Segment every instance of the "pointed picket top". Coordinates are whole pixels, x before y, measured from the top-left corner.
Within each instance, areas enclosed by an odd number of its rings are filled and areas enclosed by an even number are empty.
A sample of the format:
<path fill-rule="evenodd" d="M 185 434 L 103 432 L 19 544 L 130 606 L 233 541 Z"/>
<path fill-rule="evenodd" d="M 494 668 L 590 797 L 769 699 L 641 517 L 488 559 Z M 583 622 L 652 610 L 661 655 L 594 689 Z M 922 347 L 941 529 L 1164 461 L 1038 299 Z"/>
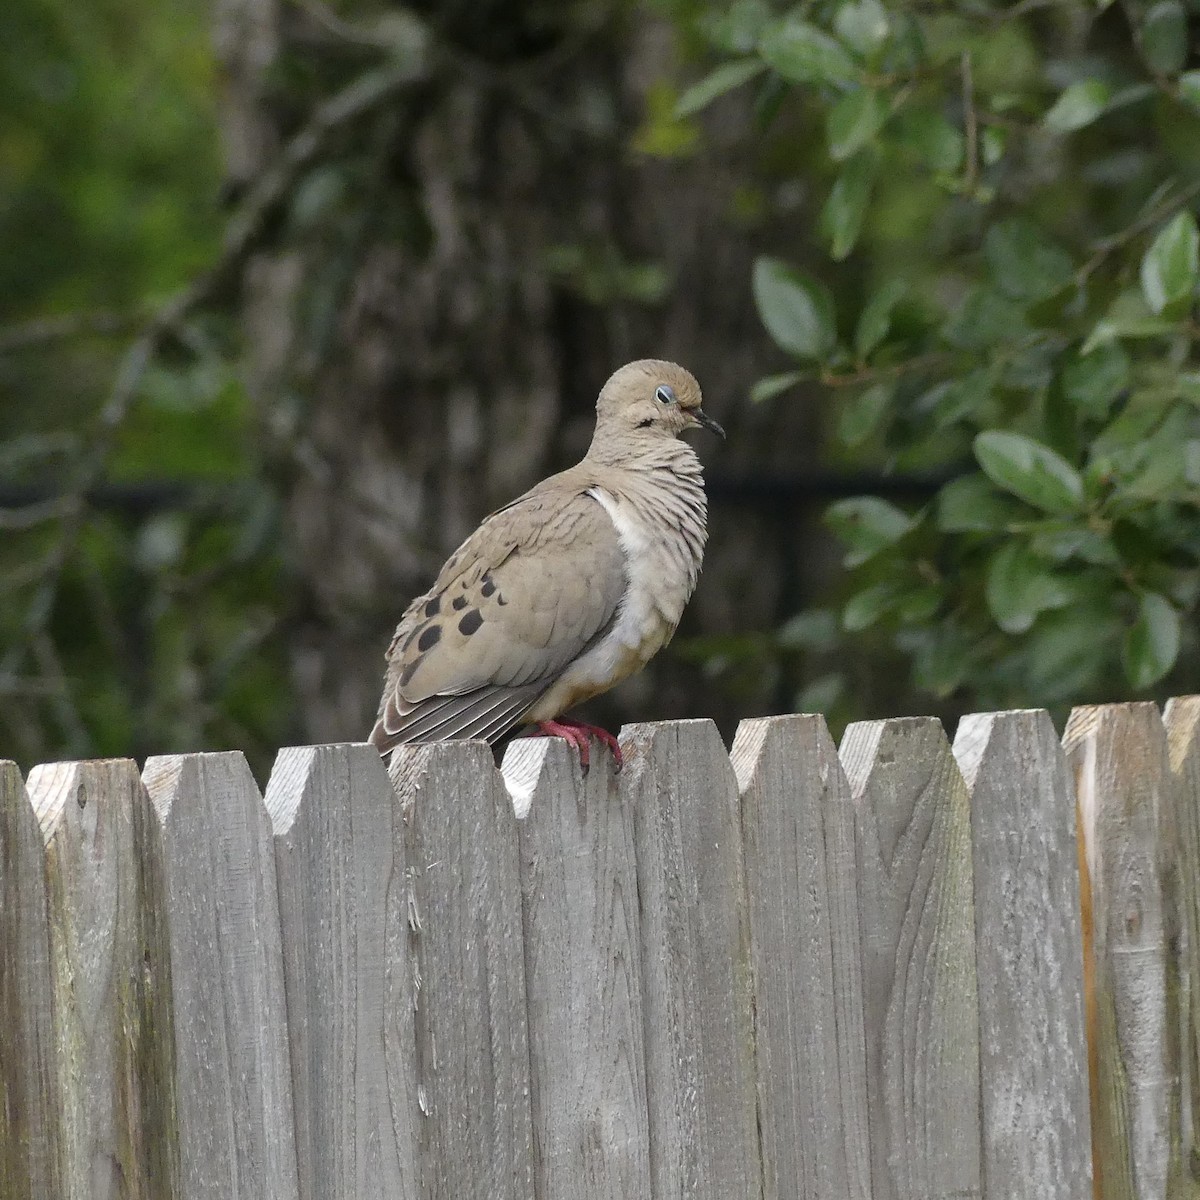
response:
<path fill-rule="evenodd" d="M 436 1194 L 461 1200 L 525 1200 L 533 1194 L 533 1153 L 517 822 L 510 797 L 486 743 L 478 741 L 402 745 L 393 753 L 389 772 L 403 817 L 396 825 L 397 855 L 406 864 L 409 961 L 414 979 L 415 1079 L 421 1116 L 417 1169 L 422 1180 L 437 1180 Z"/>
<path fill-rule="evenodd" d="M 1157 706 L 1147 702 L 1075 708 L 1062 740 L 1074 773 L 1085 851 L 1087 894 L 1090 898 L 1091 932 L 1088 960 L 1093 981 L 1089 1026 L 1096 1066 L 1092 1103 L 1096 1178 L 1107 1200 L 1167 1194 L 1178 1098 L 1169 1058 L 1170 1030 L 1168 919 L 1162 878 L 1164 838 L 1171 825 L 1173 802 L 1166 734 Z"/>
<path fill-rule="evenodd" d="M 259 791 L 241 751 L 151 757 L 142 774 L 162 831 L 175 1010 L 183 1196 L 187 1198 L 270 1196 L 279 1200 L 295 1200 L 298 1194 L 294 1123 L 276 876 L 270 822 Z"/>
<path fill-rule="evenodd" d="M 414 1200 L 418 1193 L 414 1152 L 418 1119 L 412 1065 L 412 987 L 408 961 L 406 883 L 395 832 L 399 806 L 377 749 L 367 743 L 283 748 L 276 758 L 264 799 L 274 832 L 300 1192 L 301 1197 L 353 1197 L 357 1200 Z"/>
<path fill-rule="evenodd" d="M 639 912 L 632 805 L 620 795 L 620 780 L 609 759 L 598 756 L 584 776 L 576 752 L 559 738 L 515 739 L 507 749 L 502 770 L 511 794 L 515 777 L 530 803 L 520 825 L 521 872 L 534 1128 L 539 1131 L 534 1195 L 550 1197 L 570 1195 L 581 1200 L 613 1200 L 650 1195 L 650 1155 L 643 1042 Z"/>
<path fill-rule="evenodd" d="M 979 1034 L 968 792 L 940 723 L 934 718 L 900 718 L 851 724 L 839 749 L 856 808 L 870 1127 L 874 1200 L 914 1200 L 934 1195 L 979 1196 L 981 1188 L 979 1094 Z"/>
<path fill-rule="evenodd" d="M 148 802 L 131 759 L 45 764 L 29 772 L 28 791 L 44 843 L 53 1023 L 53 1074 L 60 1106 L 59 1149 L 67 1195 L 176 1194 L 178 1184 L 172 1116 L 171 997 L 168 956 L 158 913 L 159 853 Z"/>
<path fill-rule="evenodd" d="M 651 1160 L 652 1196 L 689 1196 L 709 1200 L 761 1195 L 761 1169 L 757 1125 L 749 936 L 736 778 L 716 727 L 709 719 L 626 726 L 621 739 L 626 765 L 619 778 L 622 798 L 634 806 L 641 936 Z"/>
<path fill-rule="evenodd" d="M 560 746 L 567 749 L 563 738 L 519 737 L 510 742 L 505 752 L 501 766 L 502 777 L 512 801 L 515 815 L 521 820 L 529 814 L 535 793 L 548 791 L 561 784 L 576 788 L 583 779 L 577 756 L 574 765 L 550 752 Z"/>
<path fill-rule="evenodd" d="M 61 1096 L 55 1075 L 49 920 L 43 862 L 44 843 L 41 830 L 16 763 L 0 759 L 0 1014 L 0 1097 L 0 1195 L 13 1200 L 38 1200 L 63 1193 L 61 1157 L 63 1142 L 59 1116 Z"/>
<path fill-rule="evenodd" d="M 984 1174 L 990 1194 L 1055 1196 L 1067 1200 L 1090 1200 L 1092 1194 L 1087 1049 L 1084 1033 L 1082 933 L 1074 793 L 1069 769 L 1052 722 L 1044 709 L 968 715 L 959 724 L 953 748 L 970 792 L 979 986 Z"/>
<path fill-rule="evenodd" d="M 755 1036 L 766 1200 L 792 1195 L 867 1200 L 871 1194 L 859 910 L 852 807 L 849 787 L 823 716 L 796 715 L 745 720 L 739 726 L 730 757 L 739 786 L 755 987 Z"/>

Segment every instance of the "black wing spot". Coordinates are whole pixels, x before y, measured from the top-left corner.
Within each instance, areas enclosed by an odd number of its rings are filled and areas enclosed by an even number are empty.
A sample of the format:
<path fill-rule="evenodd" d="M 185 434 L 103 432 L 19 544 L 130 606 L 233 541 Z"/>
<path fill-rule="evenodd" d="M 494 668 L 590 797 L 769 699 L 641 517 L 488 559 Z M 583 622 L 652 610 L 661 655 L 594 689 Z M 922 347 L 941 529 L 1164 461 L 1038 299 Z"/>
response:
<path fill-rule="evenodd" d="M 472 609 L 463 616 L 459 622 L 458 626 L 461 633 L 465 635 L 470 636 L 480 628 L 483 623 L 483 619 L 478 609 Z"/>
<path fill-rule="evenodd" d="M 403 687 L 409 683 L 413 675 L 420 664 L 419 659 L 406 665 L 402 671 L 399 680 L 400 686 Z"/>
<path fill-rule="evenodd" d="M 440 595 L 437 595 L 428 601 L 424 609 L 424 614 L 427 619 L 433 618 L 438 615 L 440 608 Z"/>
<path fill-rule="evenodd" d="M 497 595 L 497 602 L 499 606 L 506 606 L 508 602 L 504 599 L 502 593 Z"/>
<path fill-rule="evenodd" d="M 485 574 L 482 579 L 481 593 L 485 598 L 490 596 L 496 591 L 496 585 L 489 575 Z"/>
<path fill-rule="evenodd" d="M 427 651 L 436 645 L 441 635 L 441 626 L 436 624 L 428 627 L 421 635 L 417 643 L 419 651 L 423 652 Z"/>
<path fill-rule="evenodd" d="M 460 611 L 467 606 L 468 602 L 467 598 L 464 596 L 458 596 L 453 599 L 452 604 L 452 608 L 456 611 Z"/>

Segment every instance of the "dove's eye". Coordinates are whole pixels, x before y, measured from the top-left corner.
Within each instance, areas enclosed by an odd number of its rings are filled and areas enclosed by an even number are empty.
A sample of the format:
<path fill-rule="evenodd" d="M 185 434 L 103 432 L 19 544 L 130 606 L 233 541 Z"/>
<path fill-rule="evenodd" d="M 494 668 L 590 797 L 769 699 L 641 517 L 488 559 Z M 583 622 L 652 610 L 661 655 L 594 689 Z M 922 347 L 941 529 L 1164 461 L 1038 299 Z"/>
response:
<path fill-rule="evenodd" d="M 676 397 L 672 388 L 668 385 L 659 385 L 656 390 L 655 395 L 657 400 L 664 405 L 671 404 L 676 401 Z"/>

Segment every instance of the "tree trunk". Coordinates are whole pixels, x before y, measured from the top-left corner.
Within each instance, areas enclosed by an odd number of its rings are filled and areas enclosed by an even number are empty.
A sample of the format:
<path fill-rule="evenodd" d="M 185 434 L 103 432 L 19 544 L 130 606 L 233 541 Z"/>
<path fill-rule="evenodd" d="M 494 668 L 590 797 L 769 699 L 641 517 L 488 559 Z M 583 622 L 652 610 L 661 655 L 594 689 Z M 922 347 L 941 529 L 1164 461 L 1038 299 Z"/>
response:
<path fill-rule="evenodd" d="M 273 232 L 246 271 L 242 299 L 250 384 L 285 497 L 284 538 L 299 585 L 290 637 L 300 736 L 310 741 L 364 738 L 375 710 L 390 631 L 409 598 L 426 587 L 446 556 L 486 513 L 581 455 L 590 435 L 595 394 L 611 370 L 629 358 L 675 358 L 698 375 L 710 410 L 730 431 L 727 445 L 697 444 L 711 471 L 733 476 L 739 463 L 763 463 L 813 443 L 808 406 L 748 407 L 746 389 L 779 363 L 757 319 L 749 289 L 752 260 L 765 231 L 748 232 L 730 220 L 738 179 L 721 117 L 739 118 L 737 97 L 713 112 L 705 147 L 687 157 L 652 158 L 630 150 L 656 80 L 675 75 L 675 33 L 662 19 L 613 3 L 596 24 L 596 5 L 580 0 L 555 7 L 510 3 L 432 6 L 423 78 L 342 133 L 290 192 Z M 608 722 L 704 714 L 722 721 L 776 706 L 778 681 L 768 675 L 740 695 L 713 695 L 699 667 L 676 651 L 689 634 L 772 628 L 796 597 L 794 513 L 756 513 L 723 503 L 713 496 L 707 565 L 677 641 L 641 676 L 592 706 L 592 715 Z M 314 79 L 344 77 L 372 37 L 418 35 L 398 10 L 365 31 L 314 5 L 280 10 L 269 0 L 221 0 L 218 41 L 228 79 L 224 119 L 235 185 L 261 171 L 297 128 L 296 112 Z"/>

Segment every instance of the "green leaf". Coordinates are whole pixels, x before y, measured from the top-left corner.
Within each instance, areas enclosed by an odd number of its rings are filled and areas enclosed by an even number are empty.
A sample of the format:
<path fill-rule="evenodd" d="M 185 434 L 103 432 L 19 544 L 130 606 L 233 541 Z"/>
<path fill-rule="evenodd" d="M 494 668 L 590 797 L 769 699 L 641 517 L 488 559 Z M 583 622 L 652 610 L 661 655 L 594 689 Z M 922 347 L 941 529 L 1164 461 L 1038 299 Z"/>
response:
<path fill-rule="evenodd" d="M 1022 434 L 992 429 L 981 433 L 974 440 L 975 455 L 985 473 L 998 486 L 1044 511 L 1060 514 L 1079 512 L 1083 505 L 1084 495 L 1081 477 L 1076 470 L 1052 449 Z"/>
<path fill-rule="evenodd" d="M 1119 344 L 1111 343 L 1098 347 L 1090 354 L 1074 356 L 1067 360 L 1062 371 L 1063 394 L 1086 417 L 1104 419 L 1114 401 L 1130 385 L 1131 367 L 1129 356 Z"/>
<path fill-rule="evenodd" d="M 1200 236 L 1195 219 L 1190 212 L 1183 211 L 1177 214 L 1157 235 L 1142 260 L 1140 275 L 1143 294 L 1152 311 L 1157 315 L 1170 305 L 1191 296 L 1194 292 L 1200 270 Z"/>
<path fill-rule="evenodd" d="M 685 90 L 675 106 L 675 116 L 680 119 L 690 116 L 701 110 L 718 97 L 739 87 L 763 71 L 766 67 L 758 59 L 743 59 L 724 64 Z"/>
<path fill-rule="evenodd" d="M 1100 80 L 1093 79 L 1075 83 L 1068 87 L 1059 97 L 1043 118 L 1044 126 L 1052 132 L 1064 134 L 1078 130 L 1093 122 L 1105 109 L 1112 95 L 1111 86 Z"/>
<path fill-rule="evenodd" d="M 841 698 L 845 690 L 845 678 L 837 672 L 821 676 L 807 683 L 794 698 L 792 711 L 802 713 L 820 713 L 829 711 Z"/>
<path fill-rule="evenodd" d="M 780 347 L 800 358 L 820 361 L 828 357 L 836 346 L 837 340 L 832 296 L 824 285 L 776 259 L 761 256 L 755 263 L 753 274 L 753 292 L 760 316 L 770 335 Z"/>
<path fill-rule="evenodd" d="M 835 103 L 827 112 L 826 133 L 829 152 L 834 161 L 844 161 L 870 142 L 880 130 L 889 113 L 889 105 L 886 97 L 879 91 L 866 87 L 853 90 Z"/>
<path fill-rule="evenodd" d="M 830 609 L 814 608 L 801 611 L 784 623 L 776 635 L 778 644 L 785 649 L 830 650 L 836 646 L 839 632 L 837 618 Z"/>
<path fill-rule="evenodd" d="M 857 566 L 881 550 L 897 541 L 912 528 L 913 520 L 908 514 L 889 502 L 878 497 L 864 496 L 844 500 L 834 503 L 826 510 L 825 521 L 833 531 L 850 549 L 845 560 L 847 566 Z"/>
<path fill-rule="evenodd" d="M 1125 289 L 1113 300 L 1105 317 L 1098 322 L 1083 343 L 1080 353 L 1086 356 L 1101 347 L 1123 338 L 1132 339 L 1156 338 L 1173 333 L 1176 328 L 1175 322 L 1167 317 L 1154 315 L 1149 309 L 1146 299 L 1141 290 Z"/>
<path fill-rule="evenodd" d="M 991 404 L 995 381 L 993 369 L 979 368 L 961 377 L 942 382 L 920 397 L 914 406 L 919 412 L 931 414 L 933 428 L 940 431 L 968 418 L 978 426 Z"/>
<path fill-rule="evenodd" d="M 1193 488 L 1200 487 L 1200 439 L 1193 438 L 1186 441 L 1183 449 L 1184 465 L 1184 479 Z"/>
<path fill-rule="evenodd" d="M 894 582 L 886 581 L 868 587 L 852 596 L 843 608 L 842 615 L 842 625 L 848 632 L 858 632 L 874 624 L 896 606 L 903 596 L 903 589 Z"/>
<path fill-rule="evenodd" d="M 764 60 L 784 78 L 793 83 L 821 83 L 844 84 L 858 78 L 859 69 L 844 48 L 832 37 L 815 26 L 795 18 L 788 18 L 768 28 L 760 39 L 759 52 Z"/>
<path fill-rule="evenodd" d="M 1188 51 L 1188 32 L 1187 15 L 1182 4 L 1175 0 L 1160 0 L 1146 13 L 1141 26 L 1141 50 L 1149 68 L 1158 75 L 1174 74 L 1182 68 L 1186 60 Z"/>
<path fill-rule="evenodd" d="M 999 222 L 989 228 L 985 241 L 985 253 L 990 268 L 1000 290 L 1011 298 L 1030 301 L 1045 298 L 1066 287 L 1073 279 L 1073 263 L 1069 255 L 1054 243 L 1031 222 L 1021 217 Z"/>
<path fill-rule="evenodd" d="M 1041 558 L 1061 562 L 1065 562 L 1076 559 L 1084 562 L 1112 567 L 1119 566 L 1120 558 L 1114 545 L 1107 535 L 1096 530 L 1076 523 L 1064 528 L 1043 528 L 1033 533 L 1030 539 L 1030 547 L 1034 554 Z"/>
<path fill-rule="evenodd" d="M 959 170 L 963 161 L 965 150 L 965 140 L 960 130 L 949 122 L 939 111 L 922 107 L 904 110 L 895 123 L 898 145 L 910 152 L 931 171 L 949 174 Z"/>
<path fill-rule="evenodd" d="M 764 402 L 781 394 L 809 377 L 808 372 L 798 371 L 792 371 L 763 378 L 756 382 L 751 389 L 749 399 L 755 404 Z"/>
<path fill-rule="evenodd" d="M 838 437 L 846 446 L 855 447 L 867 440 L 878 426 L 895 392 L 895 383 L 889 381 L 874 384 L 849 400 L 842 409 L 838 424 Z"/>
<path fill-rule="evenodd" d="M 989 611 L 1001 629 L 1010 634 L 1019 634 L 1028 631 L 1041 612 L 1066 606 L 1075 597 L 1075 591 L 1061 578 L 1056 576 L 1032 554 L 1025 543 L 1014 540 L 1004 545 L 991 559 L 987 571 L 985 593 Z"/>
<path fill-rule="evenodd" d="M 1016 341 L 1024 337 L 1029 331 L 1022 306 L 988 287 L 978 286 L 973 289 L 949 316 L 940 333 L 947 343 L 961 349 L 991 351 L 999 343 Z"/>
<path fill-rule="evenodd" d="M 907 290 L 907 284 L 901 279 L 893 279 L 884 283 L 871 295 L 861 314 L 855 334 L 855 350 L 860 359 L 865 359 L 883 342 L 890 328 L 892 312 Z"/>
<path fill-rule="evenodd" d="M 936 505 L 936 523 L 939 530 L 950 533 L 969 532 L 992 532 L 1005 530 L 1029 516 L 1028 510 L 1010 496 L 996 490 L 986 477 L 980 474 L 971 474 L 951 481 L 942 488 L 938 495 Z"/>
<path fill-rule="evenodd" d="M 998 127 L 990 126 L 985 128 L 981 136 L 980 143 L 981 154 L 984 165 L 989 166 L 995 165 L 1003 156 L 1008 140 L 1008 131 Z"/>
<path fill-rule="evenodd" d="M 1196 109 L 1200 109 L 1200 69 L 1182 73 L 1177 80 L 1179 97 L 1181 101 Z"/>
<path fill-rule="evenodd" d="M 1179 613 L 1164 596 L 1148 591 L 1142 595 L 1136 620 L 1126 633 L 1123 645 L 1123 658 L 1126 675 L 1131 685 L 1138 690 L 1150 687 L 1164 677 L 1174 665 L 1179 653 L 1181 628 Z"/>
<path fill-rule="evenodd" d="M 1062 703 L 1096 687 L 1102 671 L 1109 669 L 1109 657 L 1105 647 L 1117 644 L 1121 629 L 1112 614 L 1112 605 L 1108 595 L 1092 594 L 1083 602 L 1045 613 L 1026 637 L 1027 682 L 1032 695 L 1042 704 Z"/>
<path fill-rule="evenodd" d="M 890 21 L 887 11 L 879 0 L 850 0 L 838 8 L 834 21 L 834 27 L 839 38 L 861 56 L 868 57 L 883 46 L 890 34 Z"/>
<path fill-rule="evenodd" d="M 950 626 L 943 625 L 929 631 L 929 635 L 917 648 L 913 657 L 914 682 L 920 688 L 942 698 L 949 696 L 964 682 L 973 666 L 973 643 L 963 632 Z"/>
<path fill-rule="evenodd" d="M 845 168 L 835 182 L 820 217 L 821 230 L 830 241 L 830 255 L 836 261 L 842 261 L 850 254 L 858 240 L 876 176 L 877 160 L 874 154 L 865 152 L 856 156 Z"/>
<path fill-rule="evenodd" d="M 700 27 L 707 40 L 718 49 L 732 55 L 748 53 L 756 48 L 760 34 L 773 17 L 770 7 L 764 0 L 736 0 L 733 4 L 713 8 L 700 20 Z"/>

